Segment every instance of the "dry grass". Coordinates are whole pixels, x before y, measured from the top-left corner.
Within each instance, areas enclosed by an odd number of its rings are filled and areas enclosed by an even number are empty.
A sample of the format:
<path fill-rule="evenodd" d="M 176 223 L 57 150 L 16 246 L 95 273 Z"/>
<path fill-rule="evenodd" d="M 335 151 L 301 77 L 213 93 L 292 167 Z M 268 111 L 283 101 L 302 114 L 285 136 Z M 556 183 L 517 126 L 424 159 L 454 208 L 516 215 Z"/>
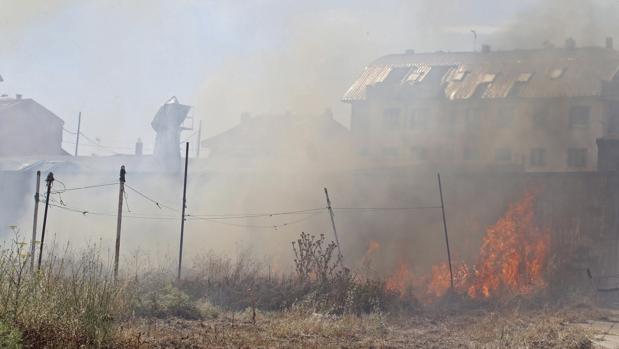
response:
<path fill-rule="evenodd" d="M 40 272 L 31 272 L 24 244 L 10 244 L 0 251 L 0 348 L 9 348 L 264 348 L 589 348 L 591 344 L 586 333 L 572 322 L 603 317 L 589 307 L 540 309 L 516 301 L 506 305 L 459 305 L 458 310 L 450 300 L 433 309 L 424 309 L 412 300 L 402 300 L 386 291 L 381 280 L 369 280 L 336 267 L 331 257 L 332 247 L 321 249 L 317 244 L 323 243 L 305 234 L 306 252 L 315 247 L 316 253 L 297 253 L 297 275 L 273 276 L 246 254 L 233 259 L 207 255 L 186 273 L 187 278 L 180 284 L 164 269 L 141 272 L 115 283 L 111 276 L 110 265 L 101 258 L 96 247 L 75 255 L 66 249 L 59 254 L 52 248 L 45 256 L 45 262 Z"/>
<path fill-rule="evenodd" d="M 250 313 L 224 313 L 215 319 L 192 321 L 177 319 L 160 320 L 144 319 L 136 320 L 126 323 L 121 335 L 127 348 L 344 348 L 482 348 L 491 349 L 498 348 L 583 349 L 592 347 L 587 335 L 580 327 L 565 321 L 568 317 L 560 311 L 506 311 L 499 313 L 452 314 L 448 316 L 426 315 L 416 315 L 404 318 L 372 314 L 360 316 L 348 315 L 332 316 L 296 311 L 259 313 L 255 325 L 251 320 Z"/>

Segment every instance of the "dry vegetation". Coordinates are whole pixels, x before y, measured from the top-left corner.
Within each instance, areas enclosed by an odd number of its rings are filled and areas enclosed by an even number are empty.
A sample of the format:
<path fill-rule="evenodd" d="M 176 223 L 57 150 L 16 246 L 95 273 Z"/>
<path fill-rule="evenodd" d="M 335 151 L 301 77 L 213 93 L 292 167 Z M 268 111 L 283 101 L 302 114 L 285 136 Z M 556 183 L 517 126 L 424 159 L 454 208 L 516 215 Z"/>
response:
<path fill-rule="evenodd" d="M 45 256 L 45 262 L 40 272 L 30 272 L 30 260 L 23 244 L 9 244 L 0 254 L 0 348 L 341 348 L 590 348 L 587 333 L 572 323 L 597 316 L 590 307 L 568 308 L 559 305 L 542 310 L 529 302 L 512 301 L 509 305 L 468 305 L 457 310 L 453 299 L 438 303 L 431 308 L 422 306 L 411 297 L 403 298 L 385 289 L 384 281 L 367 279 L 344 268 L 333 257 L 334 246 L 323 238 L 303 234 L 295 243 L 295 274 L 273 276 L 246 253 L 235 259 L 206 255 L 196 261 L 182 282 L 176 284 L 174 276 L 164 270 L 135 273 L 114 284 L 109 266 L 94 248 L 76 256 L 65 248 L 60 254 L 51 249 Z"/>

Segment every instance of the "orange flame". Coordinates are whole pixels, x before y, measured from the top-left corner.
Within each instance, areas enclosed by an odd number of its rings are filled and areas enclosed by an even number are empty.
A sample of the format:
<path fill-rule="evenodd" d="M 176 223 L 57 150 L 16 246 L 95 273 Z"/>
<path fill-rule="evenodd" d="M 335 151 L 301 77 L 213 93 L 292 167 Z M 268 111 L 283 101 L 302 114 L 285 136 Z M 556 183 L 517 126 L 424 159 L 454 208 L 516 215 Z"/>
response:
<path fill-rule="evenodd" d="M 394 273 L 386 281 L 385 285 L 385 289 L 389 291 L 396 292 L 401 296 L 404 296 L 407 292 L 407 290 L 411 288 L 414 280 L 414 274 L 409 268 L 407 263 L 401 261 L 398 265 L 398 267 Z"/>
<path fill-rule="evenodd" d="M 481 296 L 486 298 L 500 294 L 503 290 L 518 295 L 526 295 L 547 286 L 543 273 L 547 260 L 550 241 L 550 232 L 546 229 L 540 229 L 535 223 L 533 207 L 535 199 L 534 193 L 527 193 L 519 202 L 510 206 L 505 215 L 498 220 L 496 224 L 488 228 L 481 247 L 479 261 L 476 267 L 474 281 L 468 290 L 468 294 L 473 298 Z"/>
<path fill-rule="evenodd" d="M 504 216 L 487 229 L 481 246 L 477 264 L 472 268 L 462 262 L 453 263 L 454 292 L 466 294 L 471 298 L 491 298 L 507 294 L 518 295 L 529 295 L 547 286 L 544 273 L 549 254 L 550 232 L 546 229 L 539 228 L 535 223 L 534 207 L 535 195 L 527 192 L 521 200 L 509 207 Z M 428 280 L 421 298 L 429 302 L 445 295 L 451 286 L 449 265 L 445 262 L 432 267 L 431 275 L 424 279 Z M 413 283 L 424 278 L 416 278 L 405 263 L 399 263 L 395 272 L 387 279 L 385 288 L 397 292 L 402 295 L 413 286 Z"/>

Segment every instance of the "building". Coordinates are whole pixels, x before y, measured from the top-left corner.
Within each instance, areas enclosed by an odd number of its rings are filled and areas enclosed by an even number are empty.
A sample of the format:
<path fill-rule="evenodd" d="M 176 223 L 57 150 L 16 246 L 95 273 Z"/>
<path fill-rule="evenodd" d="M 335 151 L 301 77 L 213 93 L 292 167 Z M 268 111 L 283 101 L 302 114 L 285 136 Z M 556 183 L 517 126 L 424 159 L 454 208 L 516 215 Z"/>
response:
<path fill-rule="evenodd" d="M 319 115 L 298 115 L 290 113 L 271 115 L 263 115 L 252 117 L 248 114 L 243 114 L 238 125 L 218 135 L 207 139 L 202 142 L 202 147 L 208 151 L 208 158 L 209 168 L 220 170 L 228 169 L 243 170 L 280 169 L 284 170 L 305 167 L 321 168 L 346 166 L 348 160 L 352 161 L 350 156 L 352 149 L 352 141 L 349 130 L 334 119 L 329 110 Z"/>
<path fill-rule="evenodd" d="M 56 115 L 32 99 L 22 97 L 18 95 L 14 98 L 0 97 L 0 157 L 39 156 L 56 156 L 69 155 L 62 148 L 63 126 L 65 122 Z"/>
<path fill-rule="evenodd" d="M 417 53 L 410 50 L 402 54 L 387 55 L 371 63 L 343 96 L 343 101 L 351 104 L 351 130 L 356 140 L 356 151 L 372 164 L 400 166 L 425 166 L 536 171 L 587 171 L 596 169 L 598 138 L 612 139 L 619 134 L 619 55 L 609 37 L 605 47 L 577 47 L 570 38 L 562 48 L 549 47 L 533 50 L 493 51 L 485 45 L 481 52 L 453 52 Z"/>

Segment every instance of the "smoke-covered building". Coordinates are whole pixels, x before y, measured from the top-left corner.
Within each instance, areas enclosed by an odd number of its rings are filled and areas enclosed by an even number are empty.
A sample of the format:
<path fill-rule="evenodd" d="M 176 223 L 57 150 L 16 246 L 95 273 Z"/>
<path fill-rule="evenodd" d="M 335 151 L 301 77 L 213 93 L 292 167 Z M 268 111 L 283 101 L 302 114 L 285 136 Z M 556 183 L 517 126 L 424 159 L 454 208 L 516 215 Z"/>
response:
<path fill-rule="evenodd" d="M 43 156 L 51 156 L 68 155 L 62 148 L 63 127 L 64 121 L 56 115 L 34 100 L 18 95 L 14 98 L 0 97 L 0 157 Z"/>
<path fill-rule="evenodd" d="M 236 126 L 216 136 L 209 138 L 202 142 L 202 147 L 208 151 L 208 160 L 209 168 L 217 170 L 249 170 L 280 169 L 284 171 L 292 169 L 305 168 L 338 168 L 349 166 L 346 162 L 352 149 L 352 141 L 349 131 L 342 125 L 334 119 L 329 110 L 319 115 L 299 115 L 291 113 L 251 117 L 247 114 L 241 115 L 241 122 Z"/>
<path fill-rule="evenodd" d="M 351 130 L 357 141 L 357 152 L 373 164 L 403 166 L 411 165 L 466 168 L 486 168 L 533 171 L 586 171 L 596 169 L 598 137 L 607 139 L 619 136 L 619 53 L 613 47 L 612 39 L 607 39 L 606 47 L 577 47 L 572 39 L 568 39 L 564 47 L 493 52 L 487 45 L 479 52 L 451 52 L 417 53 L 413 51 L 381 57 L 369 65 L 344 95 L 343 101 L 351 104 Z"/>

